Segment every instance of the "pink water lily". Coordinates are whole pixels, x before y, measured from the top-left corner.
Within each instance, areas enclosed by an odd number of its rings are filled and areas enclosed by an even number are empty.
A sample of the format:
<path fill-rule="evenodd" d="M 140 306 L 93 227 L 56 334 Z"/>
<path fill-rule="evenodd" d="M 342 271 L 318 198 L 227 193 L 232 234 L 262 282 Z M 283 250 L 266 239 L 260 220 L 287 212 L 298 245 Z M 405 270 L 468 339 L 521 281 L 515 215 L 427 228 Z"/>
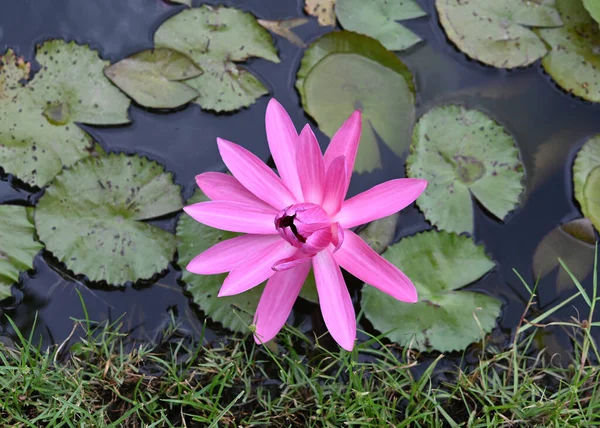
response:
<path fill-rule="evenodd" d="M 347 351 L 353 348 L 356 335 L 356 318 L 350 295 L 339 267 L 402 302 L 417 302 L 417 291 L 408 277 L 370 248 L 351 228 L 392 214 L 411 204 L 425 189 L 427 181 L 418 179 L 396 179 L 378 185 L 345 201 L 361 134 L 361 112 L 356 110 L 333 137 L 324 156 L 309 125 L 305 126 L 299 135 L 284 108 L 274 98 L 269 104 L 266 113 L 266 130 L 268 142 L 279 176 L 253 154 L 237 144 L 217 138 L 218 147 L 223 160 L 233 176 L 216 172 L 203 173 L 196 177 L 197 184 L 211 201 L 194 204 L 184 208 L 185 212 L 203 224 L 219 229 L 246 234 L 219 243 L 194 258 L 187 266 L 188 271 L 198 274 L 213 274 L 229 272 L 218 295 L 227 296 L 244 292 L 268 279 L 255 314 L 255 339 L 259 344 L 269 341 L 280 331 L 287 319 L 311 268 L 314 272 L 321 310 L 326 326 L 337 343 Z"/>

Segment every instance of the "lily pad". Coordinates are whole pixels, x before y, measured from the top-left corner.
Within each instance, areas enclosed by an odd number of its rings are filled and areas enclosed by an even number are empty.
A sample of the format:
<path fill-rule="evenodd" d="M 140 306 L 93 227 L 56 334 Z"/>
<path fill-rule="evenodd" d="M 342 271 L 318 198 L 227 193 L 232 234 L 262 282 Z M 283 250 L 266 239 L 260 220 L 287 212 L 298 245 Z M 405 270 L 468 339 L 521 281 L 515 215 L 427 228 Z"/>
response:
<path fill-rule="evenodd" d="M 367 35 L 380 41 L 389 50 L 405 50 L 422 40 L 412 31 L 394 21 L 406 20 L 426 16 L 424 11 L 415 0 L 392 1 L 386 0 L 375 0 L 371 1 L 357 0 L 337 0 L 335 10 L 338 19 L 344 29 Z"/>
<path fill-rule="evenodd" d="M 471 195 L 477 199 L 492 215 L 501 220 L 516 207 L 523 189 L 524 168 L 514 140 L 501 126 L 482 112 L 454 105 L 434 107 L 421 117 L 414 129 L 410 155 L 407 160 L 407 172 L 409 177 L 426 179 L 429 183 L 422 195 L 417 199 L 417 204 L 429 221 L 438 228 L 453 232 L 473 232 L 473 205 Z"/>
<path fill-rule="evenodd" d="M 33 222 L 33 209 L 19 206 L 2 205 L 0 208 L 0 216 L 2 220 L 0 223 L 0 300 L 11 296 L 10 286 L 19 281 L 19 272 L 33 268 L 33 258 L 43 247 L 35 238 L 35 228 Z"/>
<path fill-rule="evenodd" d="M 105 75 L 116 85 L 140 105 L 151 108 L 174 108 L 185 104 L 194 99 L 199 95 L 198 91 L 181 81 L 196 77 L 202 73 L 199 67 L 187 56 L 174 50 L 163 48 L 158 48 L 137 53 L 114 64 L 104 70 Z"/>
<path fill-rule="evenodd" d="M 304 108 L 318 123 L 321 130 L 331 138 L 339 127 L 355 109 L 360 108 L 364 119 L 360 144 L 354 168 L 355 172 L 368 172 L 381 167 L 381 156 L 377 142 L 376 132 L 393 152 L 400 156 L 410 144 L 410 130 L 414 120 L 414 86 L 411 72 L 394 54 L 387 50 L 377 41 L 369 37 L 351 32 L 343 31 L 326 34 L 310 46 L 303 57 L 296 84 L 301 96 Z"/>
<path fill-rule="evenodd" d="M 173 184 L 171 174 L 165 172 L 162 166 L 143 157 L 120 154 L 111 154 L 106 157 L 90 158 L 81 161 L 58 175 L 39 201 L 35 214 L 35 223 L 41 240 L 54 255 L 76 274 L 85 274 L 91 281 L 104 281 L 112 285 L 120 285 L 130 281 L 150 278 L 156 273 L 166 269 L 175 252 L 176 240 L 174 235 L 145 221 L 179 210 L 182 205 L 179 186 Z"/>
<path fill-rule="evenodd" d="M 54 40 L 37 47 L 36 58 L 42 68 L 27 85 L 22 85 L 22 81 L 29 79 L 29 65 L 9 50 L 2 59 L 0 69 L 0 93 L 4 101 L 0 104 L 0 166 L 8 173 L 14 174 L 21 180 L 33 186 L 44 186 L 62 169 L 89 155 L 92 145 L 91 138 L 76 123 L 104 125 L 109 124 L 121 124 L 129 122 L 127 114 L 129 100 L 103 76 L 103 68 L 109 63 L 100 59 L 98 53 L 85 46 Z"/>
<path fill-rule="evenodd" d="M 233 238 L 239 234 L 220 230 L 201 224 L 187 215 L 182 215 L 178 222 L 176 233 L 178 240 L 177 248 L 178 254 L 178 264 L 183 268 L 182 281 L 187 284 L 187 290 L 192 296 L 194 302 L 210 317 L 232 331 L 248 333 L 264 287 L 264 283 L 239 295 L 216 297 L 228 273 L 212 275 L 199 275 L 188 272 L 185 267 L 194 257 L 221 241 Z M 186 204 L 192 204 L 210 200 L 198 189 Z"/>
<path fill-rule="evenodd" d="M 534 253 L 532 267 L 534 277 L 545 277 L 561 265 L 557 259 L 561 258 L 573 273 L 577 279 L 583 281 L 592 271 L 594 263 L 595 249 L 595 233 L 591 222 L 587 219 L 577 219 L 557 227 L 546 235 L 538 245 Z M 561 292 L 574 286 L 573 282 L 565 270 L 560 268 L 556 280 L 557 291 Z"/>
<path fill-rule="evenodd" d="M 600 23 L 600 0 L 583 0 L 583 4 L 586 9 L 588 12 L 596 22 Z"/>
<path fill-rule="evenodd" d="M 324 26 L 335 26 L 336 22 L 335 8 L 336 0 L 305 0 L 305 4 L 304 9 L 307 14 L 317 17 L 319 25 Z"/>
<path fill-rule="evenodd" d="M 542 63 L 543 67 L 564 90 L 582 98 L 595 102 L 600 102 L 600 32 L 598 28 L 598 23 L 594 21 L 580 0 L 556 0 L 557 7 L 564 23 L 564 27 L 552 29 L 540 29 L 539 34 L 551 48 L 550 53 L 543 58 Z"/>
<path fill-rule="evenodd" d="M 512 68 L 526 66 L 541 58 L 548 52 L 543 42 L 530 28 L 535 27 L 554 27 L 561 26 L 562 22 L 553 0 L 546 1 L 516 0 L 471 0 L 467 1 L 457 0 L 435 0 L 440 21 L 448 37 L 459 49 L 470 57 L 492 66 L 502 68 Z"/>
<path fill-rule="evenodd" d="M 596 230 L 600 230 L 600 166 L 597 166 L 591 171 L 586 180 L 584 187 L 583 193 L 589 218 L 596 229 Z"/>
<path fill-rule="evenodd" d="M 251 104 L 259 97 L 268 93 L 264 85 L 250 72 L 235 64 L 252 57 L 260 57 L 276 63 L 279 61 L 271 36 L 257 21 L 253 15 L 236 9 L 204 5 L 198 8 L 184 10 L 163 23 L 154 34 L 155 47 L 166 47 L 186 54 L 203 70 L 203 74 L 186 81 L 186 84 L 197 90 L 200 95 L 195 102 L 205 109 L 217 111 L 233 111 Z"/>
<path fill-rule="evenodd" d="M 445 352 L 465 349 L 468 345 L 479 340 L 494 328 L 502 305 L 499 300 L 481 293 L 457 290 L 477 280 L 496 265 L 486 256 L 483 246 L 477 246 L 471 238 L 445 232 L 427 231 L 404 239 L 388 248 L 382 256 L 401 269 L 414 283 L 419 295 L 419 303 L 411 304 L 400 302 L 375 288 L 365 284 L 362 291 L 362 307 L 366 316 L 377 330 L 381 331 L 391 340 L 403 346 L 409 345 L 421 351 L 435 350 Z"/>
<path fill-rule="evenodd" d="M 580 149 L 575 159 L 573 167 L 573 179 L 574 195 L 581 208 L 581 210 L 584 216 L 589 218 L 590 214 L 586 203 L 586 199 L 584 195 L 584 186 L 592 170 L 600 165 L 600 134 L 598 134 L 589 139 Z"/>

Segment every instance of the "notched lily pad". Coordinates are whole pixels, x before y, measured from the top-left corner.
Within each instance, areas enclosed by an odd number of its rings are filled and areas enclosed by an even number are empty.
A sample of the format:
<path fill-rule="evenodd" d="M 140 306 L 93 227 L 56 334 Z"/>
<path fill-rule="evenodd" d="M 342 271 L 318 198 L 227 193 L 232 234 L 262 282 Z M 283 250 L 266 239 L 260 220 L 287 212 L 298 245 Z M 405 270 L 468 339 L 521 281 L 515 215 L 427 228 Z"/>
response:
<path fill-rule="evenodd" d="M 523 189 L 524 168 L 514 140 L 500 125 L 480 111 L 467 109 L 461 106 L 449 105 L 434 108 L 421 117 L 414 129 L 410 155 L 407 160 L 407 172 L 409 177 L 426 179 L 429 183 L 426 189 L 418 199 L 417 204 L 429 221 L 438 228 L 453 232 L 473 232 L 473 209 L 471 195 L 477 199 L 492 215 L 501 220 L 516 207 Z"/>
<path fill-rule="evenodd" d="M 591 222 L 587 219 L 577 219 L 562 225 L 548 233 L 538 245 L 534 253 L 532 266 L 534 277 L 545 277 L 559 267 L 556 282 L 556 286 L 558 293 L 574 286 L 573 282 L 565 270 L 561 268 L 558 260 L 560 257 L 579 280 L 585 279 L 592 271 L 594 263 L 595 245 L 595 233 Z"/>
<path fill-rule="evenodd" d="M 198 76 L 203 72 L 190 58 L 179 52 L 165 48 L 158 48 L 137 53 L 114 64 L 104 70 L 105 75 L 117 86 L 142 106 L 152 108 L 175 108 L 183 105 L 195 99 L 199 94 L 196 90 L 182 81 Z"/>
<path fill-rule="evenodd" d="M 264 288 L 264 283 L 258 286 L 238 295 L 221 297 L 217 297 L 219 291 L 227 274 L 207 275 L 201 275 L 193 274 L 185 270 L 185 266 L 197 255 L 221 241 L 240 235 L 235 233 L 219 230 L 202 224 L 196 221 L 189 216 L 184 214 L 179 219 L 176 233 L 178 240 L 177 248 L 178 254 L 178 263 L 183 269 L 182 281 L 187 284 L 186 290 L 191 294 L 194 301 L 207 315 L 230 330 L 247 334 Z M 198 188 L 193 196 L 187 201 L 187 205 L 209 200 Z"/>
<path fill-rule="evenodd" d="M 589 101 L 600 102 L 600 32 L 598 28 L 598 23 L 594 21 L 580 0 L 556 0 L 557 7 L 564 23 L 564 27 L 551 29 L 540 29 L 539 34 L 551 47 L 550 53 L 543 58 L 542 63 L 543 67 L 564 90 Z"/>
<path fill-rule="evenodd" d="M 38 47 L 35 57 L 42 69 L 24 86 L 23 81 L 29 78 L 29 65 L 19 58 L 10 50 L 3 56 L 0 74 L 0 95 L 2 99 L 0 106 L 0 166 L 8 173 L 13 174 L 28 184 L 41 187 L 45 185 L 62 169 L 89 155 L 92 144 L 90 137 L 77 126 L 76 122 L 101 125 L 127 123 L 129 100 L 103 76 L 102 70 L 109 63 L 99 58 L 98 53 L 88 47 L 53 39 Z"/>
<path fill-rule="evenodd" d="M 111 154 L 106 157 L 89 158 L 79 162 L 56 177 L 39 201 L 35 214 L 35 223 L 41 240 L 51 252 L 71 270 L 77 274 L 86 274 L 91 281 L 105 281 L 111 285 L 120 285 L 130 281 L 150 278 L 156 273 L 166 269 L 175 252 L 176 240 L 174 235 L 145 221 L 160 217 L 180 209 L 182 205 L 179 186 L 173 184 L 171 174 L 165 172 L 162 166 L 143 157 L 120 154 Z"/>
<path fill-rule="evenodd" d="M 541 58 L 548 52 L 543 42 L 530 28 L 535 27 L 554 27 L 561 26 L 562 22 L 553 0 L 536 1 L 526 0 L 468 0 L 435 0 L 440 21 L 448 37 L 465 54 L 488 65 L 501 68 L 512 68 L 526 66 Z"/>
<path fill-rule="evenodd" d="M 590 212 L 587 206 L 587 202 L 584 193 L 584 186 L 592 170 L 600 165 L 600 134 L 599 134 L 592 137 L 587 141 L 585 143 L 578 152 L 573 165 L 573 179 L 574 195 L 581 208 L 581 210 L 584 216 L 589 218 Z"/>
<path fill-rule="evenodd" d="M 432 351 L 448 352 L 465 349 L 468 345 L 479 340 L 494 328 L 502 306 L 499 300 L 485 294 L 459 289 L 477 280 L 496 266 L 485 253 L 484 248 L 475 244 L 471 238 L 445 232 L 427 231 L 404 239 L 388 248 L 382 256 L 400 268 L 414 283 L 420 299 L 414 304 L 400 302 L 365 283 L 362 292 L 362 308 L 374 327 L 391 340 L 403 346 L 411 346 L 421 351 Z"/>
<path fill-rule="evenodd" d="M 380 41 L 389 50 L 404 50 L 418 43 L 422 39 L 407 28 L 396 22 L 426 16 L 426 14 L 415 0 L 392 1 L 388 0 L 374 0 L 370 1 L 358 0 L 337 0 L 335 10 L 338 19 L 344 29 L 367 35 Z"/>
<path fill-rule="evenodd" d="M 253 15 L 236 9 L 204 5 L 198 8 L 185 10 L 169 19 L 160 26 L 154 36 L 155 46 L 168 48 L 181 52 L 190 57 L 203 72 L 200 76 L 187 80 L 186 84 L 197 90 L 200 96 L 195 100 L 202 108 L 217 111 L 232 111 L 250 105 L 259 97 L 268 93 L 264 85 L 251 73 L 236 64 L 249 58 L 258 57 L 274 62 L 280 62 L 272 40 L 268 32 L 258 24 Z"/>
<path fill-rule="evenodd" d="M 33 258 L 43 247 L 35 238 L 35 228 L 33 222 L 33 209 L 19 206 L 3 205 L 0 208 L 0 242 L 0 300 L 11 296 L 10 286 L 19 281 L 19 273 L 27 270 L 33 268 Z"/>
<path fill-rule="evenodd" d="M 410 130 L 414 120 L 414 86 L 411 72 L 394 54 L 387 50 L 377 41 L 367 36 L 346 31 L 328 33 L 316 41 L 305 52 L 297 78 L 296 86 L 300 93 L 304 108 L 318 123 L 321 130 L 331 138 L 343 122 L 358 108 L 362 109 L 363 121 L 361 140 L 354 168 L 355 172 L 368 172 L 381 167 L 381 158 L 376 136 L 376 132 L 388 147 L 399 156 L 405 151 L 410 142 Z"/>

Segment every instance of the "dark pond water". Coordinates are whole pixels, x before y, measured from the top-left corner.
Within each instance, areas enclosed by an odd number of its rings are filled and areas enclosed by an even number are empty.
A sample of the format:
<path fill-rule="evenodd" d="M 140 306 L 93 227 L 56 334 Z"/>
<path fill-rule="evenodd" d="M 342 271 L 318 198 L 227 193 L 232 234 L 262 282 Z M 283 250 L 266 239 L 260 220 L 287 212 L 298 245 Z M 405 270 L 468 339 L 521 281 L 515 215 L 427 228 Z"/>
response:
<path fill-rule="evenodd" d="M 480 207 L 476 207 L 476 240 L 485 243 L 488 252 L 498 264 L 494 272 L 471 287 L 500 297 L 506 303 L 500 326 L 506 331 L 515 326 L 524 308 L 525 291 L 512 269 L 518 270 L 530 283 L 535 282 L 531 264 L 534 250 L 545 235 L 564 221 L 580 216 L 571 191 L 571 166 L 575 152 L 587 136 L 600 132 L 600 107 L 572 97 L 558 89 L 537 63 L 525 69 L 510 72 L 488 68 L 468 59 L 448 42 L 434 13 L 433 0 L 420 1 L 430 16 L 406 23 L 426 41 L 400 56 L 414 73 L 417 85 L 419 115 L 437 103 L 456 102 L 487 111 L 514 135 L 520 147 L 527 171 L 528 190 L 521 205 L 503 224 L 488 216 Z M 12 317 L 25 333 L 30 333 L 36 311 L 38 316 L 34 334 L 47 344 L 64 341 L 73 327 L 72 318 L 84 318 L 77 290 L 82 294 L 91 320 L 115 320 L 121 317 L 126 328 L 140 339 L 155 339 L 173 317 L 192 334 L 199 334 L 205 317 L 183 292 L 178 280 L 181 268 L 173 264 L 168 272 L 153 282 L 117 289 L 102 288 L 73 277 L 46 252 L 35 258 L 35 271 L 22 275 L 22 284 L 14 292 L 15 298 L 0 304 L 0 311 Z M 0 5 L 0 52 L 12 48 L 28 60 L 33 60 L 35 44 L 50 38 L 62 38 L 88 44 L 111 62 L 152 46 L 152 35 L 160 23 L 181 10 L 182 6 L 166 4 L 161 0 L 21 0 Z M 217 135 L 239 143 L 266 160 L 268 156 L 263 120 L 268 98 L 264 97 L 250 108 L 231 115 L 216 115 L 202 111 L 196 104 L 168 114 L 157 114 L 132 105 L 130 112 L 132 124 L 124 127 L 85 128 L 106 150 L 140 153 L 158 161 L 175 174 L 175 181 L 183 187 L 184 197 L 190 196 L 195 186 L 193 178 L 199 172 L 223 169 L 215 141 Z M 298 128 L 310 119 L 303 113 L 294 84 L 303 50 L 275 36 L 282 63 L 275 64 L 262 60 L 249 62 L 248 67 L 261 77 L 272 93 L 286 108 Z M 302 0 L 231 0 L 217 3 L 246 10 L 263 19 L 281 19 L 303 16 Z M 382 181 L 404 176 L 404 159 L 397 158 L 382 145 L 384 170 L 354 177 L 350 193 L 355 194 Z M 34 204 L 39 196 L 8 177 L 0 179 L 0 203 Z M 293 323 L 306 330 L 325 331 L 316 305 L 300 303 L 294 313 Z M 430 228 L 418 210 L 411 208 L 403 212 L 397 233 L 397 238 Z M 539 301 L 541 307 L 555 304 L 573 291 L 556 294 L 553 274 L 540 282 Z M 312 20 L 296 30 L 307 43 L 329 30 Z M 210 323 L 206 339 L 231 334 Z M 160 222 L 165 227 L 174 231 L 176 215 Z M 542 168 L 534 168 L 535 160 L 541 154 L 548 160 Z M 355 303 L 359 301 L 359 284 L 351 283 Z M 572 307 L 558 314 L 564 318 L 577 314 Z M 317 131 L 322 146 L 327 143 L 325 136 Z M 3 335 L 12 333 L 3 320 Z M 585 316 L 583 301 L 575 301 L 578 306 Z M 361 327 L 373 331 L 368 322 Z"/>

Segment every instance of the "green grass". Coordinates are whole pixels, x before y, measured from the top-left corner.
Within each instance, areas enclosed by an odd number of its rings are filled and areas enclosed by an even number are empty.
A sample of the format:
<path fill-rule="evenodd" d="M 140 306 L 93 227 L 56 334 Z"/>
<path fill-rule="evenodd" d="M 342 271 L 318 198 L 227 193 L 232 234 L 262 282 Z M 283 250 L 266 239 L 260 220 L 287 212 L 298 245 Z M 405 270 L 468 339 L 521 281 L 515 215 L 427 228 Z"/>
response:
<path fill-rule="evenodd" d="M 294 328 L 286 327 L 274 345 L 257 347 L 250 338 L 233 338 L 225 342 L 196 346 L 180 335 L 175 326 L 164 333 L 162 341 L 153 345 L 137 344 L 120 331 L 120 324 L 96 324 L 88 320 L 75 321 L 74 328 L 84 332 L 84 338 L 71 347 L 66 342 L 47 350 L 34 347 L 32 337 L 19 336 L 17 345 L 11 348 L 0 344 L 0 426 L 29 427 L 47 426 L 52 427 L 192 427 L 243 426 L 308 427 L 373 426 L 419 427 L 456 426 L 481 427 L 539 426 L 550 427 L 587 427 L 600 425 L 600 383 L 598 350 L 590 332 L 600 324 L 593 319 L 597 295 L 597 279 L 594 275 L 592 296 L 588 294 L 572 275 L 577 292 L 553 308 L 527 321 L 536 291 L 523 281 L 531 298 L 513 339 L 505 349 L 499 349 L 490 342 L 479 344 L 476 360 L 459 368 L 445 355 L 425 356 L 387 344 L 374 337 L 351 352 L 328 350 Z M 566 329 L 575 345 L 571 363 L 565 367 L 553 366 L 551 356 L 534 346 L 536 333 L 550 325 Z M 551 315 L 581 295 L 590 309 L 585 319 L 551 323 Z"/>

